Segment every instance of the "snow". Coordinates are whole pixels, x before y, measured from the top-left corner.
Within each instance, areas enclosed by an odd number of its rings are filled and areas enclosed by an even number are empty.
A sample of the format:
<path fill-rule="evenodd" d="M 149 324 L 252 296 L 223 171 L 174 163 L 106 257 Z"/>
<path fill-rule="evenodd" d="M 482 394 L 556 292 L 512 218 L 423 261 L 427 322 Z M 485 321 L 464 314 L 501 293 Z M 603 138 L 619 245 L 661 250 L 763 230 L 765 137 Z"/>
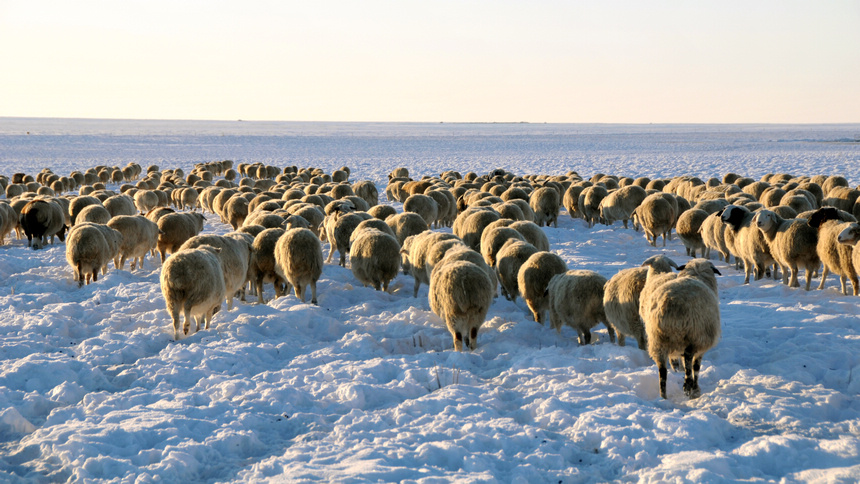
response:
<path fill-rule="evenodd" d="M 532 321 L 523 301 L 494 300 L 473 353 L 455 353 L 445 324 L 429 310 L 426 285 L 412 298 L 412 277 L 399 274 L 389 294 L 362 287 L 347 269 L 327 263 L 319 284 L 319 306 L 303 304 L 292 294 L 259 306 L 253 297 L 215 315 L 212 327 L 175 342 L 158 283 L 160 263 L 151 257 L 136 272 L 112 270 L 97 282 L 78 289 L 60 243 L 39 251 L 27 250 L 25 241 L 11 239 L 0 251 L 0 478 L 10 482 L 93 481 L 164 482 L 285 481 L 377 481 L 432 482 L 773 481 L 856 482 L 860 466 L 860 298 L 840 295 L 838 279 L 831 277 L 823 291 L 791 289 L 766 279 L 743 286 L 743 273 L 717 260 L 723 338 L 704 358 L 700 381 L 702 397 L 688 401 L 682 391 L 683 375 L 669 372 L 668 401 L 659 397 L 656 366 L 631 338 L 625 348 L 610 343 L 602 326 L 590 346 L 580 347 L 571 328 L 557 332 Z M 123 165 L 131 161 L 189 170 L 193 163 L 218 159 L 334 169 L 350 165 L 353 180 L 371 179 L 383 193 L 387 172 L 404 165 L 416 176 L 448 170 L 485 172 L 500 166 L 518 173 L 610 173 L 628 176 L 721 175 L 729 171 L 757 177 L 769 172 L 844 174 L 854 187 L 860 182 L 859 125 L 771 126 L 472 125 L 51 120 L 0 118 L 0 171 L 34 173 L 46 166 L 61 174 L 99 164 Z M 617 225 L 590 228 L 562 212 L 558 228 L 545 228 L 552 249 L 573 268 L 592 269 L 607 277 L 663 252 L 681 264 L 688 259 L 678 238 L 653 249 L 640 234 Z M 230 228 L 209 216 L 205 233 L 225 233 Z"/>

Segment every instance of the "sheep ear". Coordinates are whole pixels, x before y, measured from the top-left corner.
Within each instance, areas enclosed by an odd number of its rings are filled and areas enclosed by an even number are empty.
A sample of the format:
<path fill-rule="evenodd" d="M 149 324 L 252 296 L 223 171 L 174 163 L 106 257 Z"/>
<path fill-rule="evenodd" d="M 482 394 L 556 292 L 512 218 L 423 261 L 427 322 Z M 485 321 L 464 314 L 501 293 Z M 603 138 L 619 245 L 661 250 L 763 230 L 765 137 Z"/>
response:
<path fill-rule="evenodd" d="M 676 267 L 678 271 L 681 271 L 685 269 L 686 265 L 685 263 L 684 265 L 678 266 Z"/>
<path fill-rule="evenodd" d="M 720 271 L 715 267 L 712 264 L 712 269 L 714 273 L 718 275 L 722 275 Z"/>

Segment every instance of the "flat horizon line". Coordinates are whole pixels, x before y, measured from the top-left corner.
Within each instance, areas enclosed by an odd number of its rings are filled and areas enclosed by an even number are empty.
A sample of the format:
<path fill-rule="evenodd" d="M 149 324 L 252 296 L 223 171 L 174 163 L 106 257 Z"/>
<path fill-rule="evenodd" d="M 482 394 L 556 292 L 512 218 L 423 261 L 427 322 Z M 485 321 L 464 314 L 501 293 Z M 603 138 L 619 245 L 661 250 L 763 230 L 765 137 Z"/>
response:
<path fill-rule="evenodd" d="M 465 125 L 574 125 L 593 126 L 597 125 L 616 126 L 681 126 L 685 125 L 690 126 L 799 126 L 860 125 L 860 121 L 846 122 L 708 122 L 600 122 L 502 121 L 355 121 L 333 120 L 277 120 L 255 119 L 213 119 L 191 118 L 126 118 L 104 117 L 77 117 L 13 116 L 0 116 L 0 120 L 32 120 L 107 121 L 150 122 L 201 122 L 224 123 L 308 123 L 331 124 L 380 124 Z"/>

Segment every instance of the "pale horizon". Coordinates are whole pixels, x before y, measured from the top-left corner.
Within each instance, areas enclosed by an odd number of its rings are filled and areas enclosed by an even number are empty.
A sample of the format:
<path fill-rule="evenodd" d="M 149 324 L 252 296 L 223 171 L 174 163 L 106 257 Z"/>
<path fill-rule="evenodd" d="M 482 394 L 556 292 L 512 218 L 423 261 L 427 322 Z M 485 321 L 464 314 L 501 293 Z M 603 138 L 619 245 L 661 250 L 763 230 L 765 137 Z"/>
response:
<path fill-rule="evenodd" d="M 650 2 L 617 1 L 596 3 L 538 2 L 439 2 L 420 4 L 379 1 L 299 3 L 289 2 L 114 2 L 90 0 L 78 2 L 0 2 L 0 41 L 11 48 L 1 50 L 0 117 L 90 119 L 339 122 L 649 124 L 856 124 L 860 118 L 860 2 Z"/>

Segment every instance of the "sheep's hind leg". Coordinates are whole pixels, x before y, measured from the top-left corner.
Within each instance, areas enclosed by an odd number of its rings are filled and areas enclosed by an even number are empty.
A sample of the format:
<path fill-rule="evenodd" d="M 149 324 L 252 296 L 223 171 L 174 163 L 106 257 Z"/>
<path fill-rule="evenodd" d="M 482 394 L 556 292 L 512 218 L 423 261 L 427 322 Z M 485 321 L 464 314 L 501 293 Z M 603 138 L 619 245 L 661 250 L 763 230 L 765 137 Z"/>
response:
<path fill-rule="evenodd" d="M 701 393 L 696 380 L 694 377 L 693 348 L 689 345 L 684 352 L 685 372 L 684 393 L 691 399 L 699 397 Z"/>
<path fill-rule="evenodd" d="M 663 399 L 667 399 L 666 392 L 667 371 L 666 362 L 666 356 L 661 354 L 658 360 L 659 386 L 660 394 Z"/>

